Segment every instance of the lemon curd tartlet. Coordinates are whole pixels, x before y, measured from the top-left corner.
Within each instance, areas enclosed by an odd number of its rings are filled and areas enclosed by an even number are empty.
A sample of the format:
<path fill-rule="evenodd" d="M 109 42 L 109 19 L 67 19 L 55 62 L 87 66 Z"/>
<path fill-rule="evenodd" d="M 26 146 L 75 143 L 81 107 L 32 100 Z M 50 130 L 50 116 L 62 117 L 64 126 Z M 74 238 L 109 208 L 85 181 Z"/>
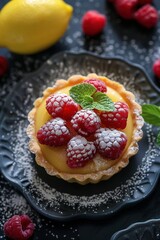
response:
<path fill-rule="evenodd" d="M 70 182 L 76 182 L 81 184 L 96 183 L 102 180 L 106 180 L 118 172 L 129 163 L 129 158 L 137 153 L 138 149 L 138 142 L 143 136 L 142 128 L 143 124 L 143 119 L 141 116 L 141 106 L 135 102 L 135 97 L 132 93 L 128 91 L 119 83 L 111 80 L 106 77 L 93 74 L 87 76 L 75 75 L 66 80 L 57 80 L 54 86 L 46 89 L 43 93 L 42 97 L 35 100 L 33 109 L 29 113 L 28 118 L 30 123 L 27 129 L 27 133 L 30 139 L 29 145 L 30 151 L 34 153 L 37 164 L 45 168 L 48 174 L 59 177 Z"/>

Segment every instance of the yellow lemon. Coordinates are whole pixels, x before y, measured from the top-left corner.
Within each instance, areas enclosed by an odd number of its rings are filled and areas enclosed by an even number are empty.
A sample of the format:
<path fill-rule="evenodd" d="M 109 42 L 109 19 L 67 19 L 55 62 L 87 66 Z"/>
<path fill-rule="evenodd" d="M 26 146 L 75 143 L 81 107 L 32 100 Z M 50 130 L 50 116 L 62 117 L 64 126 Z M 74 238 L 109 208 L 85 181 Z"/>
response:
<path fill-rule="evenodd" d="M 9 49 L 14 52 L 22 54 L 29 54 L 37 52 L 42 50 L 50 46 L 56 42 L 62 37 L 66 30 L 68 26 L 70 19 L 72 15 L 73 8 L 62 0 L 12 0 L 4 6 L 0 13 L 0 46 L 5 47 Z"/>

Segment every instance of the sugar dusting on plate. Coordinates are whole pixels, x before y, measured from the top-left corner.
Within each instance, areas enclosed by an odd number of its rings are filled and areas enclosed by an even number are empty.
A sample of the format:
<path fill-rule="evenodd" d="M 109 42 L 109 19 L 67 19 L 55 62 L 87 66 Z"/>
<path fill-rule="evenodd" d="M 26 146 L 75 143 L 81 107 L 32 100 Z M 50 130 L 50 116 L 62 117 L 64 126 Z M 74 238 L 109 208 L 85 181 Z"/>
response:
<path fill-rule="evenodd" d="M 27 214 L 32 220 L 36 225 L 35 231 L 36 233 L 34 237 L 34 239 L 38 240 L 41 239 L 47 239 L 47 237 L 54 239 L 69 239 L 76 240 L 80 237 L 79 236 L 78 230 L 75 224 L 74 228 L 71 223 L 59 223 L 48 220 L 44 218 L 35 212 L 30 206 L 23 196 L 19 192 L 15 191 L 11 185 L 6 182 L 5 181 L 3 176 L 0 176 L 0 184 L 1 188 L 0 201 L 0 214 L 0 239 L 5 239 L 3 232 L 3 226 L 7 219 L 8 219 L 14 215 L 20 215 Z"/>
<path fill-rule="evenodd" d="M 96 72 L 98 67 L 98 74 L 107 76 L 112 79 L 121 83 L 135 94 L 137 101 L 141 104 L 144 102 L 149 101 L 150 87 L 146 84 L 146 95 L 142 96 L 142 92 L 144 89 L 143 84 L 138 84 L 144 81 L 144 77 L 137 71 L 134 76 L 132 72 L 132 67 L 121 61 L 107 60 L 103 60 L 92 56 L 86 55 L 82 58 L 77 55 L 71 55 L 63 54 L 59 57 L 58 61 L 53 58 L 47 61 L 46 65 L 37 73 L 32 75 L 19 84 L 17 93 L 14 95 L 9 107 L 10 112 L 3 123 L 11 123 L 8 127 L 4 127 L 6 135 L 2 135 L 2 140 L 10 142 L 9 150 L 12 156 L 12 164 L 8 167 L 12 177 L 18 180 L 21 184 L 26 195 L 31 196 L 32 200 L 43 212 L 52 212 L 54 218 L 55 213 L 60 216 L 82 214 L 88 214 L 106 213 L 110 214 L 117 209 L 120 204 L 141 199 L 145 193 L 146 185 L 151 185 L 152 183 L 148 177 L 152 172 L 151 168 L 155 160 L 160 154 L 155 145 L 155 136 L 154 136 L 151 125 L 145 125 L 148 144 L 148 147 L 135 171 L 130 178 L 116 187 L 109 191 L 104 189 L 101 193 L 96 193 L 90 196 L 82 196 L 61 191 L 56 188 L 52 187 L 44 181 L 39 176 L 34 164 L 34 160 L 28 148 L 28 138 L 26 134 L 26 129 L 28 125 L 27 114 L 31 110 L 34 100 L 41 95 L 43 90 L 48 86 L 52 86 L 57 78 L 66 78 L 74 73 L 80 73 L 85 75 L 89 72 Z M 111 69 L 116 67 L 116 73 Z M 25 186 L 25 182 L 29 182 L 27 186 Z"/>

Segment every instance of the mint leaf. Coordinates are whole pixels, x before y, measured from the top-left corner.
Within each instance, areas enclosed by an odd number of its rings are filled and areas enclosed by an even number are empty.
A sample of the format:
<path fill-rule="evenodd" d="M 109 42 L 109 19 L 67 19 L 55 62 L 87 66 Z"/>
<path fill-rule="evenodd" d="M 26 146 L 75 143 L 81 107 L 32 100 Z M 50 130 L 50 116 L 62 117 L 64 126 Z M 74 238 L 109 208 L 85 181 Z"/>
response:
<path fill-rule="evenodd" d="M 92 97 L 93 97 L 94 100 L 93 104 L 94 108 L 102 111 L 114 111 L 115 109 L 113 101 L 105 94 L 101 92 L 97 92 L 95 93 L 94 93 Z"/>
<path fill-rule="evenodd" d="M 157 136 L 156 142 L 159 146 L 160 144 L 160 131 Z"/>
<path fill-rule="evenodd" d="M 85 96 L 92 96 L 92 93 L 93 95 L 96 91 L 96 89 L 93 85 L 86 83 L 82 83 L 84 84 L 79 84 L 71 88 L 69 92 L 70 96 L 72 97 L 75 102 L 81 105 L 81 104 L 83 101 Z"/>
<path fill-rule="evenodd" d="M 160 126 L 160 107 L 152 104 L 146 104 L 142 105 L 142 116 L 147 123 L 157 126 Z"/>
<path fill-rule="evenodd" d="M 83 100 L 81 104 L 82 108 L 87 109 L 94 109 L 93 102 L 93 98 L 89 96 L 84 96 Z"/>
<path fill-rule="evenodd" d="M 95 109 L 103 111 L 114 111 L 115 107 L 113 102 L 106 94 L 101 92 L 97 92 L 95 87 L 93 85 L 86 83 L 81 83 L 83 84 L 79 84 L 71 88 L 69 92 L 74 101 L 79 104 L 82 108 L 87 109 Z"/>

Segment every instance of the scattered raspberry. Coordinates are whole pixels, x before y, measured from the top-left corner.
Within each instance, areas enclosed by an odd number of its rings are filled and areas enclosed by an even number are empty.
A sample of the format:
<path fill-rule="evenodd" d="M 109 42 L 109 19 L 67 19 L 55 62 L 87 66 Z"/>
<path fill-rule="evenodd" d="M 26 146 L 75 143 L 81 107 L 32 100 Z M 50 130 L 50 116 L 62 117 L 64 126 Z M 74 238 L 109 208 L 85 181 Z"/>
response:
<path fill-rule="evenodd" d="M 107 88 L 104 82 L 98 79 L 88 79 L 83 82 L 93 85 L 97 90 L 97 91 L 102 92 L 107 92 Z"/>
<path fill-rule="evenodd" d="M 78 111 L 74 116 L 71 121 L 71 123 L 76 132 L 84 136 L 87 136 L 93 133 L 99 128 L 100 128 L 101 122 L 100 118 L 99 117 L 94 111 L 86 109 L 87 110 L 83 109 L 83 110 Z"/>
<path fill-rule="evenodd" d="M 146 28 L 151 29 L 149 28 L 155 27 L 158 21 L 158 12 L 154 7 L 149 4 L 147 4 L 145 5 L 135 12 L 134 16 L 136 21 L 141 25 Z"/>
<path fill-rule="evenodd" d="M 54 118 L 56 119 L 52 119 L 46 123 L 46 124 L 41 127 L 37 133 L 37 138 L 40 143 L 43 144 L 51 146 L 60 146 L 67 143 L 71 137 L 70 131 L 69 130 L 66 126 L 66 121 L 60 118 Z"/>
<path fill-rule="evenodd" d="M 104 157 L 109 159 L 114 160 L 119 158 L 126 145 L 127 141 L 127 137 L 126 137 L 125 133 L 119 131 L 115 129 L 101 128 L 97 130 L 95 134 L 95 145 L 97 149 L 98 152 Z"/>
<path fill-rule="evenodd" d="M 117 102 L 113 105 L 115 105 L 115 110 L 111 112 L 102 112 L 100 116 L 100 117 L 102 121 L 105 125 L 105 126 L 109 128 L 124 129 L 126 127 L 128 115 L 129 108 L 128 108 L 127 104 L 126 104 L 122 102 Z"/>
<path fill-rule="evenodd" d="M 8 62 L 6 58 L 2 56 L 0 56 L 0 77 L 3 77 L 4 75 L 7 71 L 9 66 Z"/>
<path fill-rule="evenodd" d="M 138 0 L 138 4 L 143 5 L 150 4 L 154 1 L 152 0 Z"/>
<path fill-rule="evenodd" d="M 158 59 L 154 62 L 153 67 L 153 71 L 156 77 L 160 78 L 160 59 Z"/>
<path fill-rule="evenodd" d="M 82 18 L 82 28 L 83 32 L 87 35 L 92 36 L 99 34 L 103 29 L 105 25 L 107 20 L 105 15 L 99 13 L 98 11 L 90 10 L 91 11 L 87 11 Z"/>
<path fill-rule="evenodd" d="M 5 235 L 11 239 L 16 240 L 24 240 L 29 239 L 32 235 L 35 227 L 31 220 L 27 215 L 23 215 L 19 216 L 20 215 L 16 215 L 7 220 L 7 221 L 4 225 L 4 231 Z"/>
<path fill-rule="evenodd" d="M 74 114 L 78 111 L 78 104 L 74 102 L 72 98 L 69 96 L 65 94 L 54 94 L 50 96 L 49 96 L 46 101 L 46 108 L 49 114 L 53 117 L 60 117 L 66 120 L 70 120 Z"/>
<path fill-rule="evenodd" d="M 130 20 L 134 18 L 134 13 L 138 3 L 138 0 L 115 0 L 115 8 L 117 12 L 119 15 L 120 16 L 124 19 Z"/>
<path fill-rule="evenodd" d="M 83 137 L 79 135 L 78 135 L 74 137 L 73 137 L 68 144 L 67 149 L 67 156 L 68 158 L 67 163 L 70 168 L 72 168 L 83 167 L 88 161 L 92 160 L 96 152 L 96 149 L 93 142 L 90 142 L 88 141 Z"/>

